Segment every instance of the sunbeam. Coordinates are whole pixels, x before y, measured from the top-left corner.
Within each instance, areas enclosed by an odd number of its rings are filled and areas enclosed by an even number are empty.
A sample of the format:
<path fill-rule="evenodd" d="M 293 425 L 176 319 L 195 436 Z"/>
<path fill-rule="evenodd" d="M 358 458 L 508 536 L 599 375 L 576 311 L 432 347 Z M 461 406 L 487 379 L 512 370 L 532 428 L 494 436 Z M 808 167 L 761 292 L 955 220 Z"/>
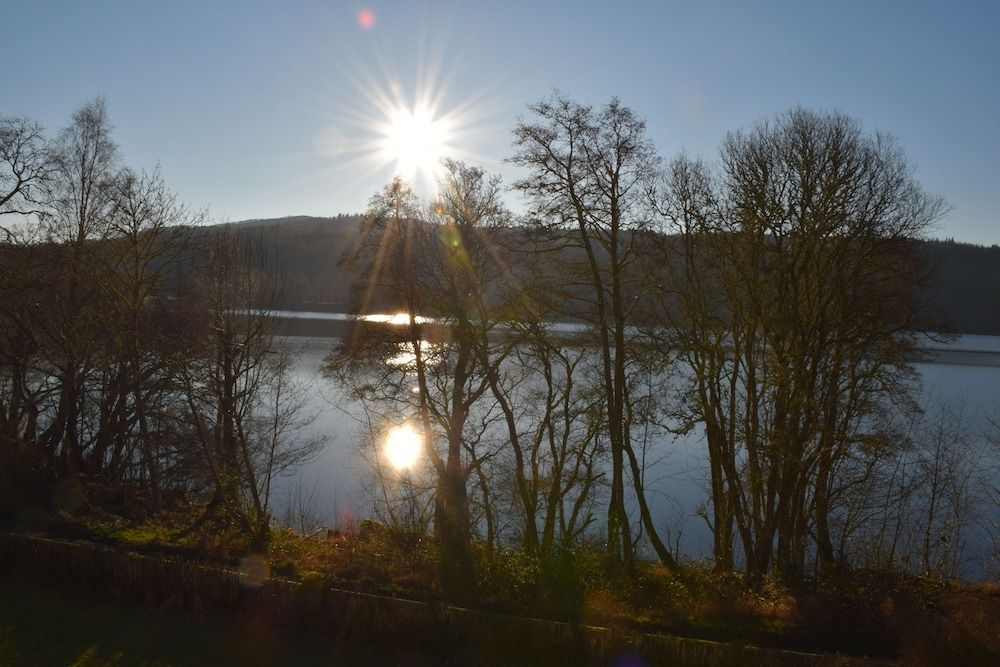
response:
<path fill-rule="evenodd" d="M 354 94 L 342 96 L 333 108 L 322 113 L 327 118 L 315 140 L 319 154 L 335 159 L 336 164 L 311 178 L 325 179 L 336 173 L 360 184 L 375 178 L 401 177 L 422 196 L 429 197 L 436 193 L 437 181 L 442 174 L 441 159 L 452 158 L 478 164 L 490 163 L 492 159 L 477 152 L 503 129 L 497 123 L 496 114 L 506 106 L 485 88 L 458 98 L 452 86 L 461 58 L 444 58 L 441 45 L 427 53 L 421 39 L 421 53 L 416 61 L 414 75 L 408 80 L 377 50 L 374 58 L 363 63 L 337 64 L 341 75 L 348 83 Z"/>

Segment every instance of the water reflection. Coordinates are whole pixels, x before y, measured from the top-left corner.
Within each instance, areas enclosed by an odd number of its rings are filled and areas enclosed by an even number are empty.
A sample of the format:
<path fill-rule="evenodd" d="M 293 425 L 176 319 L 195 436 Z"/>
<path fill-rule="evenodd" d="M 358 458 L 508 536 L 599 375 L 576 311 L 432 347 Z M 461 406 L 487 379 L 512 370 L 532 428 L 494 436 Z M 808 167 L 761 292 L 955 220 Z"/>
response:
<path fill-rule="evenodd" d="M 305 489 L 315 513 L 330 526 L 349 508 L 358 508 L 357 516 L 366 516 L 367 499 L 361 482 L 371 471 L 359 452 L 360 434 L 367 432 L 359 406 L 332 382 L 320 377 L 320 366 L 336 341 L 330 338 L 282 338 L 281 344 L 300 354 L 294 371 L 300 379 L 313 382 L 316 390 L 306 411 L 320 413 L 309 429 L 331 436 L 329 446 L 317 460 L 302 471 L 301 477 L 277 481 L 275 516 L 283 516 L 282 504 L 298 488 Z M 707 473 L 703 440 L 700 430 L 681 437 L 668 435 L 652 436 L 651 453 L 665 454 L 660 461 L 649 468 L 650 508 L 658 525 L 670 528 L 686 557 L 709 557 L 712 551 L 711 533 L 697 513 L 707 497 Z M 923 382 L 923 389 L 918 400 L 929 412 L 943 400 L 962 405 L 971 433 L 984 434 L 991 428 L 990 420 L 1000 413 L 1000 368 L 995 364 L 1000 355 L 1000 337 L 963 337 L 926 362 L 915 367 Z M 410 344 L 399 344 L 399 353 L 387 361 L 406 370 L 415 361 Z M 967 536 L 969 554 L 986 546 L 976 534 Z M 420 350 L 430 358 L 435 352 L 436 344 L 423 341 Z M 975 564 L 964 570 L 967 576 L 976 576 Z M 410 465 L 418 465 L 421 449 Z"/>
<path fill-rule="evenodd" d="M 412 468 L 417 462 L 423 447 L 423 437 L 408 424 L 404 424 L 390 429 L 385 439 L 384 452 L 390 464 L 395 468 L 402 471 Z"/>
<path fill-rule="evenodd" d="M 398 353 L 386 360 L 386 364 L 410 371 L 415 370 L 416 360 L 416 354 L 411 343 L 400 343 L 398 346 Z M 435 349 L 434 345 L 428 341 L 422 340 L 419 347 L 422 359 L 425 361 L 432 355 Z M 413 391 L 419 391 L 418 388 Z"/>

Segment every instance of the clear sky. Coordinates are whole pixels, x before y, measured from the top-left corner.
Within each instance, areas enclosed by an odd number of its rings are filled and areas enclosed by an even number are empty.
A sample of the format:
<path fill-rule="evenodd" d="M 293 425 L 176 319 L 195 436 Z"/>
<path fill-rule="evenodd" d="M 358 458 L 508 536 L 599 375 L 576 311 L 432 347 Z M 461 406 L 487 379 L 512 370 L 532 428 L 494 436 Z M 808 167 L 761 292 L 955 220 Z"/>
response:
<path fill-rule="evenodd" d="M 711 159 L 725 133 L 797 104 L 844 111 L 899 138 L 926 189 L 944 196 L 954 207 L 935 235 L 980 243 L 1000 243 L 1000 0 L 854 0 L 596 2 L 531 0 L 412 2 L 297 1 L 33 1 L 4 3 L 0 18 L 4 40 L 0 114 L 32 116 L 54 131 L 66 124 L 74 107 L 103 94 L 126 162 L 139 168 L 159 164 L 170 186 L 189 204 L 209 207 L 214 220 L 358 212 L 398 166 L 367 150 L 378 138 L 387 98 L 412 107 L 416 98 L 433 97 L 435 118 L 449 117 L 448 150 L 512 180 L 515 174 L 502 160 L 510 154 L 510 128 L 528 104 L 556 90 L 596 106 L 615 94 L 647 119 L 649 131 L 664 157 L 682 150 Z"/>

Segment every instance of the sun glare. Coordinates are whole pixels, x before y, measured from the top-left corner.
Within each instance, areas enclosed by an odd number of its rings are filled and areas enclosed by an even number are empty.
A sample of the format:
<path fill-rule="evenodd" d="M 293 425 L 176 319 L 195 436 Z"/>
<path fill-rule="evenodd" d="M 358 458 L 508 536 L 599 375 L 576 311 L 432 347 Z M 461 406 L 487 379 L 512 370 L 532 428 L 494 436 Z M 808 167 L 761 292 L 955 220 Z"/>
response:
<path fill-rule="evenodd" d="M 410 315 L 406 312 L 398 312 L 393 314 L 371 314 L 359 316 L 360 319 L 367 322 L 389 324 L 395 326 L 410 325 Z M 415 323 L 422 324 L 433 323 L 435 319 L 415 314 L 414 319 Z"/>
<path fill-rule="evenodd" d="M 387 322 L 390 324 L 398 326 L 408 324 L 410 323 L 410 317 L 408 313 L 400 312 L 395 314 L 388 317 Z"/>
<path fill-rule="evenodd" d="M 446 68 L 445 64 L 454 60 L 445 57 L 444 46 L 422 48 L 416 59 L 416 71 L 411 79 L 400 75 L 393 63 L 380 53 L 372 60 L 338 64 L 340 76 L 350 87 L 350 94 L 340 93 L 339 97 L 350 102 L 337 103 L 329 112 L 330 118 L 315 139 L 320 153 L 335 159 L 329 170 L 315 173 L 311 179 L 327 179 L 331 173 L 348 174 L 349 178 L 338 178 L 342 186 L 361 192 L 373 190 L 372 178 L 385 182 L 392 176 L 400 176 L 422 196 L 433 197 L 443 170 L 441 159 L 448 158 L 489 166 L 489 159 L 476 151 L 486 141 L 492 141 L 500 129 L 491 118 L 504 105 L 487 89 L 464 92 L 458 100 L 448 84 L 457 78 L 456 68 Z M 358 15 L 358 24 L 365 29 L 376 24 L 376 16 Z"/>
<path fill-rule="evenodd" d="M 440 169 L 440 160 L 446 156 L 449 137 L 449 129 L 445 120 L 434 116 L 432 110 L 425 106 L 410 108 L 399 106 L 389 112 L 387 122 L 382 130 L 382 151 L 385 161 L 396 163 L 396 173 L 405 179 L 412 181 L 420 177 L 435 177 Z"/>
<path fill-rule="evenodd" d="M 399 470 L 405 470 L 411 468 L 417 463 L 423 443 L 421 436 L 408 425 L 403 425 L 390 430 L 386 438 L 384 449 L 385 454 L 392 466 Z"/>

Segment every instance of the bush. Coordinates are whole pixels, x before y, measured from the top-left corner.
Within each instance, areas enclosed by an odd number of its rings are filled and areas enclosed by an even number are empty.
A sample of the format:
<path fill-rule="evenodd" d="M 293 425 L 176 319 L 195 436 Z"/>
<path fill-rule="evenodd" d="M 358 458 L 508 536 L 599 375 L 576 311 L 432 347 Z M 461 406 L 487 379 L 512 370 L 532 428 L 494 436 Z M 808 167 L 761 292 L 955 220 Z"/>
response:
<path fill-rule="evenodd" d="M 480 579 L 479 583 L 484 602 L 506 608 L 529 609 L 537 613 L 575 620 L 581 619 L 585 611 L 588 592 L 605 584 L 601 555 L 590 548 L 574 549 L 557 549 L 551 554 L 543 558 L 517 550 L 507 549 L 491 552 L 480 546 L 477 551 L 477 562 Z"/>

